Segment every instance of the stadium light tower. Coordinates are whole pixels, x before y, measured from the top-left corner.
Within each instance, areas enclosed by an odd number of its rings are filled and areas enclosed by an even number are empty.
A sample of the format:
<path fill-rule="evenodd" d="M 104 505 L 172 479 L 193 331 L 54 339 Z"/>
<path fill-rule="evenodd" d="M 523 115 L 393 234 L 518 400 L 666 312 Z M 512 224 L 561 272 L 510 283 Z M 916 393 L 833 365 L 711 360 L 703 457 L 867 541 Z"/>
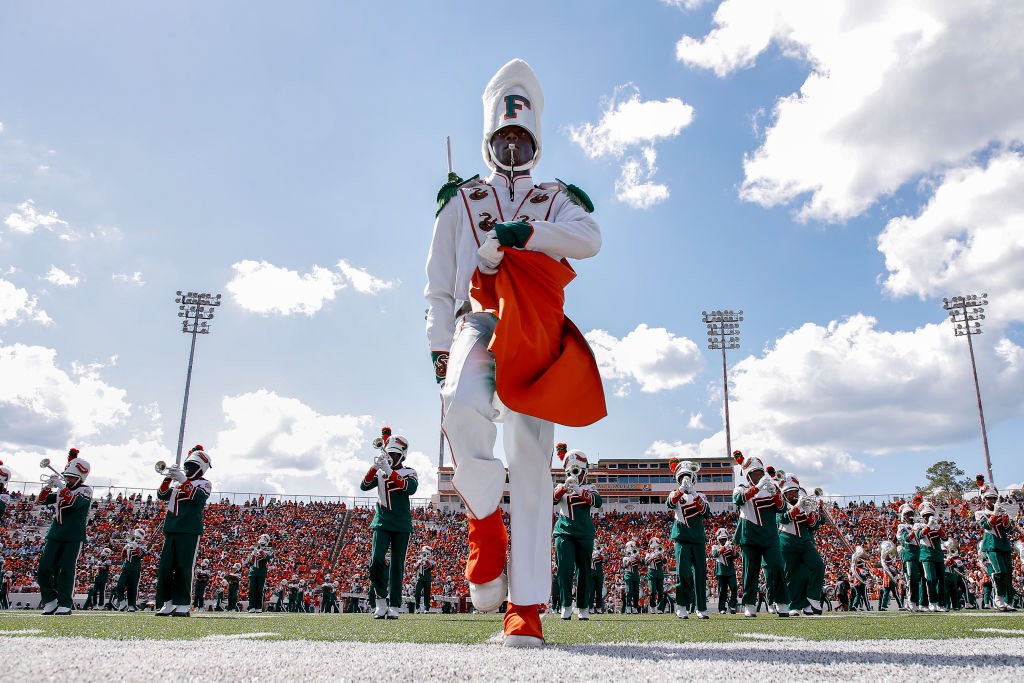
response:
<path fill-rule="evenodd" d="M 966 336 L 968 344 L 982 434 L 987 473 L 989 481 L 994 485 L 988 442 L 974 352 L 973 347 L 972 336 L 982 333 L 980 321 L 985 319 L 983 306 L 988 305 L 987 292 L 979 296 L 974 294 L 958 296 L 942 299 L 944 309 L 949 312 L 950 319 L 953 324 L 955 336 Z"/>
<path fill-rule="evenodd" d="M 728 459 L 732 457 L 728 394 L 728 387 L 726 357 L 726 350 L 738 349 L 740 345 L 740 328 L 739 324 L 743 319 L 743 310 L 716 310 L 710 312 L 702 311 L 702 320 L 707 326 L 708 348 L 712 350 L 721 350 L 722 354 L 723 387 L 724 393 L 724 413 L 727 454 Z"/>
<path fill-rule="evenodd" d="M 184 293 L 179 290 L 176 294 L 175 302 L 179 304 L 179 311 L 178 315 L 182 320 L 182 332 L 192 335 L 181 419 L 176 457 L 176 464 L 181 465 L 181 458 L 190 386 L 197 335 L 210 333 L 210 322 L 214 316 L 214 309 L 221 305 L 221 294 L 212 295 L 208 293 L 190 292 Z"/>

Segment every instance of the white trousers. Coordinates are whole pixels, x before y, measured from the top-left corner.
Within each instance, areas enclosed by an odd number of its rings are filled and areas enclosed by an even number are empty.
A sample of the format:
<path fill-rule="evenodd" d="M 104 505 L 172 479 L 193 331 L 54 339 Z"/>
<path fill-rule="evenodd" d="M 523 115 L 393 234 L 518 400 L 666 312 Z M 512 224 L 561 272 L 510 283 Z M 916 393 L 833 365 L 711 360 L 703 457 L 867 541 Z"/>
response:
<path fill-rule="evenodd" d="M 550 595 L 550 579 L 553 486 L 550 471 L 554 432 L 554 423 L 505 409 L 495 397 L 495 359 L 487 348 L 497 320 L 490 314 L 470 313 L 459 320 L 449 356 L 446 380 L 441 392 L 444 409 L 442 426 L 450 446 L 455 467 L 453 485 L 474 518 L 484 518 L 493 513 L 501 502 L 506 481 L 504 464 L 493 455 L 497 432 L 496 422 L 503 422 L 503 443 L 508 465 L 508 479 L 510 494 L 510 552 L 508 566 L 510 601 L 518 606 L 546 603 Z"/>

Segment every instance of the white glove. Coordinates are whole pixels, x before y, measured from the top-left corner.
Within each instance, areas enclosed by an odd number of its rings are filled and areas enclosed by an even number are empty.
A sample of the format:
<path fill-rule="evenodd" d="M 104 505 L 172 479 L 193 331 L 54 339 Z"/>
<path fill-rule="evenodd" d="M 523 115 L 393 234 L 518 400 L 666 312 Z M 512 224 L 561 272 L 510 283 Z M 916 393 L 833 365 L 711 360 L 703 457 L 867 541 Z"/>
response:
<path fill-rule="evenodd" d="M 497 273 L 498 267 L 504 256 L 503 252 L 499 251 L 500 245 L 496 235 L 492 231 L 479 248 L 477 252 L 480 262 L 479 269 L 482 273 L 490 275 Z"/>
<path fill-rule="evenodd" d="M 50 488 L 60 489 L 64 488 L 64 481 L 58 475 L 54 474 L 49 477 L 47 487 Z"/>
<path fill-rule="evenodd" d="M 391 476 L 392 470 L 388 457 L 382 453 L 375 458 L 375 467 L 386 476 Z"/>
<path fill-rule="evenodd" d="M 565 482 L 564 487 L 569 491 L 575 495 L 580 495 L 581 489 L 579 485 L 576 481 L 570 479 Z"/>
<path fill-rule="evenodd" d="M 171 479 L 179 483 L 184 483 L 187 479 L 185 474 L 177 465 L 169 466 L 166 471 L 166 476 Z"/>
<path fill-rule="evenodd" d="M 765 476 L 759 484 L 758 489 L 764 491 L 770 495 L 774 495 L 777 491 L 777 487 L 774 483 L 769 477 Z"/>

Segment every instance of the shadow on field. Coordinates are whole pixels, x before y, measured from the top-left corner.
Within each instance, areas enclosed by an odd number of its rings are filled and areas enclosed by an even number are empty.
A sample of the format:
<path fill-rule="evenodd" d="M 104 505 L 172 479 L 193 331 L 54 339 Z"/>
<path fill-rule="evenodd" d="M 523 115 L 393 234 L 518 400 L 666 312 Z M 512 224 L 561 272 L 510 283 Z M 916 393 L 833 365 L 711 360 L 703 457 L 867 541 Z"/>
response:
<path fill-rule="evenodd" d="M 747 660 L 755 664 L 891 664 L 899 666 L 920 665 L 929 667 L 948 666 L 981 666 L 1024 667 L 1024 656 L 1013 655 L 963 654 L 956 653 L 919 655 L 914 653 L 879 650 L 850 652 L 830 644 L 826 646 L 812 641 L 785 643 L 773 643 L 771 649 L 756 647 L 722 647 L 712 643 L 681 644 L 674 646 L 652 644 L 620 645 L 592 644 L 570 645 L 552 645 L 548 647 L 576 654 L 593 655 L 642 661 L 724 661 L 733 662 Z"/>

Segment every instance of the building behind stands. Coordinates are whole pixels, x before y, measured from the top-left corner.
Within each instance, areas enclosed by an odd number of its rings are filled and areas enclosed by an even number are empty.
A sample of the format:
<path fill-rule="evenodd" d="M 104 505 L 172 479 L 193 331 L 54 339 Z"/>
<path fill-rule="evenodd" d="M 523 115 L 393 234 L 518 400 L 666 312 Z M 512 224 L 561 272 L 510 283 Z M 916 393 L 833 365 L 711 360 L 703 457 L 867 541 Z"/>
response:
<path fill-rule="evenodd" d="M 586 483 L 595 485 L 603 501 L 602 512 L 648 512 L 665 510 L 664 500 L 677 486 L 665 459 L 600 459 L 591 466 Z M 698 490 L 705 494 L 714 513 L 732 510 L 731 497 L 735 485 L 733 461 L 727 457 L 715 458 L 690 458 L 701 467 L 698 473 Z M 466 511 L 453 483 L 454 468 L 443 465 L 438 471 L 438 492 L 433 496 L 432 503 L 440 509 L 450 511 Z M 565 480 L 561 467 L 552 468 L 552 476 L 556 483 Z M 502 507 L 507 510 L 509 502 L 508 480 L 506 468 L 506 486 Z"/>

